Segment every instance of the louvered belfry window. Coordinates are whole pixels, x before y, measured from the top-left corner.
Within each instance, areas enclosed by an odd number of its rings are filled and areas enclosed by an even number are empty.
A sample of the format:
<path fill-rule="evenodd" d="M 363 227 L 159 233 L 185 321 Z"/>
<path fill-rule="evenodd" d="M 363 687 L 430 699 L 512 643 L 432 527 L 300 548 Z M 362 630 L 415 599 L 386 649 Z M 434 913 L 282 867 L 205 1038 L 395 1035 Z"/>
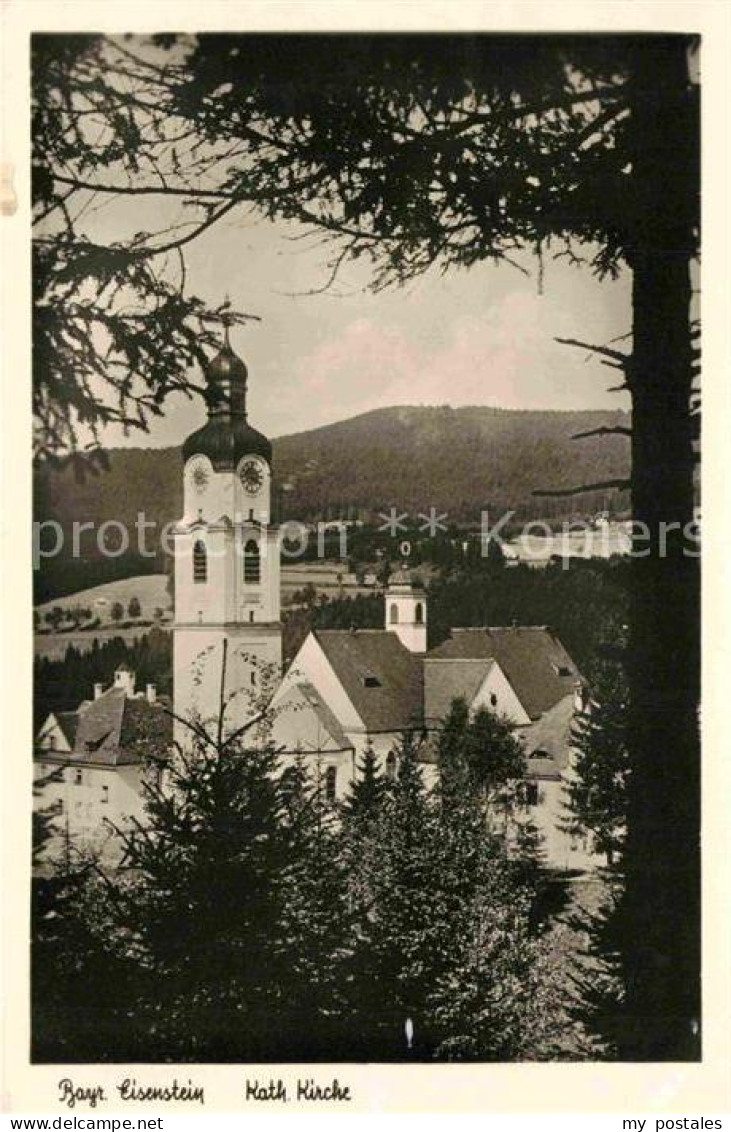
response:
<path fill-rule="evenodd" d="M 248 539 L 244 547 L 243 564 L 244 584 L 256 585 L 260 582 L 261 573 L 260 556 L 258 544 L 254 539 Z"/>
<path fill-rule="evenodd" d="M 193 580 L 195 584 L 203 584 L 207 582 L 207 552 L 205 544 L 201 540 L 197 540 L 194 545 L 193 550 Z"/>

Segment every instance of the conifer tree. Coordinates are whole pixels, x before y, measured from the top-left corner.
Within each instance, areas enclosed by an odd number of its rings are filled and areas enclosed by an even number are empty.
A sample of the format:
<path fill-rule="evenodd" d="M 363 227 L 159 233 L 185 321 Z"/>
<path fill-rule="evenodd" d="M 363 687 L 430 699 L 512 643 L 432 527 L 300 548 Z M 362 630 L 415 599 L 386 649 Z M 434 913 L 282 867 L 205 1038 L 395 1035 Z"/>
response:
<path fill-rule="evenodd" d="M 551 1057 L 553 1035 L 557 1027 L 558 988 L 545 945 L 530 932 L 530 894 L 509 881 L 494 857 L 489 877 L 483 872 L 473 898 L 465 903 L 453 931 L 454 948 L 448 968 L 439 976 L 430 993 L 428 1005 L 435 1037 L 434 1057 L 442 1059 L 510 1061 Z"/>
<path fill-rule="evenodd" d="M 590 834 L 596 852 L 605 855 L 610 868 L 619 867 L 626 833 L 629 756 L 627 740 L 628 689 L 621 665 L 611 660 L 599 660 L 593 667 L 590 678 L 591 697 L 584 710 L 576 718 L 573 735 L 576 756 L 573 771 L 567 782 L 568 815 L 564 825 L 568 833 L 580 836 Z"/>
<path fill-rule="evenodd" d="M 378 760 L 373 749 L 372 744 L 368 743 L 356 768 L 356 776 L 351 785 L 349 793 L 343 805 L 343 813 L 346 820 L 355 821 L 360 819 L 371 820 L 377 815 L 383 797 L 384 781 L 379 772 Z"/>
<path fill-rule="evenodd" d="M 476 789 L 462 789 L 456 773 L 431 796 L 424 787 L 415 743 L 408 738 L 401 743 L 398 775 L 386 792 L 377 833 L 379 849 L 373 881 L 374 908 L 368 944 L 374 959 L 374 981 L 387 1005 L 380 1015 L 381 1057 L 407 1055 L 404 1030 L 407 1017 L 413 1026 L 412 1056 L 437 1059 L 468 1058 L 513 1060 L 529 1056 L 548 1056 L 552 1029 L 565 1024 L 556 1008 L 558 991 L 550 975 L 547 943 L 536 934 L 531 922 L 534 894 L 524 882 L 524 863 L 509 857 L 503 835 L 491 833 L 485 819 L 484 800 Z M 465 717 L 457 708 L 448 728 L 458 736 L 457 723 Z"/>
<path fill-rule="evenodd" d="M 434 813 L 418 762 L 417 743 L 407 734 L 399 744 L 397 776 L 387 786 L 377 830 L 378 851 L 372 880 L 373 906 L 367 932 L 369 950 L 373 961 L 373 986 L 378 988 L 381 998 L 376 1015 L 383 1057 L 404 1056 L 407 1048 L 404 1033 L 405 1022 L 410 1018 L 415 1032 L 414 1053 L 430 1049 L 426 1003 L 427 987 L 442 959 L 440 944 L 444 931 L 438 871 L 435 860 Z"/>
<path fill-rule="evenodd" d="M 487 808 L 495 812 L 498 804 L 505 815 L 513 808 L 516 785 L 525 773 L 525 760 L 521 745 L 514 733 L 515 729 L 510 720 L 482 707 L 471 717 L 465 699 L 456 699 L 453 703 L 441 729 L 438 742 L 438 755 L 441 777 L 446 786 L 453 779 L 454 786 L 478 791 L 484 799 Z"/>
<path fill-rule="evenodd" d="M 454 771 L 439 792 L 439 808 L 433 832 L 440 906 L 443 910 L 441 951 L 450 961 L 433 969 L 427 1006 L 434 1056 L 443 1059 L 513 1060 L 550 1054 L 552 1031 L 562 1025 L 556 1010 L 559 997 L 546 945 L 536 932 L 533 921 L 537 867 L 535 850 L 530 842 L 509 846 L 501 830 L 495 830 L 486 819 L 483 799 L 466 769 L 461 783 Z M 458 743 L 466 717 L 459 704 L 448 720 L 447 736 Z"/>
<path fill-rule="evenodd" d="M 348 901 L 356 923 L 360 925 L 360 932 L 366 931 L 374 901 L 373 880 L 379 867 L 380 841 L 380 823 L 387 784 L 378 771 L 378 763 L 371 744 L 365 750 L 358 768 L 360 774 L 351 785 L 350 791 L 341 808 L 340 852 L 346 872 Z"/>
<path fill-rule="evenodd" d="M 385 1049 L 392 1049 L 393 1031 L 383 1020 L 390 992 L 382 971 L 374 959 L 374 940 L 379 937 L 378 900 L 385 864 L 381 841 L 383 809 L 390 785 L 379 772 L 377 758 L 370 743 L 366 748 L 358 766 L 359 773 L 342 805 L 339 845 L 347 882 L 347 896 L 353 952 L 350 968 L 348 993 L 352 1035 L 347 1043 L 355 1060 L 385 1057 Z"/>
<path fill-rule="evenodd" d="M 580 906 L 573 909 L 567 920 L 568 927 L 586 941 L 586 947 L 572 956 L 568 1013 L 575 1022 L 582 1037 L 583 1055 L 595 1060 L 615 1060 L 627 1039 L 627 1024 L 621 955 L 622 935 L 627 929 L 622 902 L 622 883 L 617 871 L 612 871 L 607 877 L 603 896 L 597 908 L 592 910 Z"/>
<path fill-rule="evenodd" d="M 285 987 L 287 1024 L 283 1033 L 282 1054 L 296 1060 L 323 1059 L 338 1060 L 342 1055 L 341 1045 L 348 1032 L 348 995 L 352 947 L 344 861 L 339 849 L 335 809 L 325 799 L 320 765 L 308 769 L 301 759 L 283 772 L 281 783 L 285 799 L 284 827 L 288 842 L 287 859 L 281 871 L 282 911 L 276 938 L 272 942 L 276 963 L 287 971 Z"/>
<path fill-rule="evenodd" d="M 117 830 L 126 848 L 126 869 L 99 879 L 99 920 L 106 920 L 103 931 L 136 969 L 136 1002 L 134 1017 L 126 1020 L 132 1049 L 153 1059 L 232 1060 L 271 1056 L 283 1029 L 279 988 L 284 978 L 271 943 L 277 936 L 284 897 L 282 878 L 288 855 L 288 840 L 282 824 L 282 801 L 276 780 L 277 760 L 272 748 L 256 749 L 228 740 L 212 744 L 196 726 L 197 740 L 190 751 L 178 750 L 161 779 L 154 771 L 146 784 L 146 818 L 130 831 Z"/>

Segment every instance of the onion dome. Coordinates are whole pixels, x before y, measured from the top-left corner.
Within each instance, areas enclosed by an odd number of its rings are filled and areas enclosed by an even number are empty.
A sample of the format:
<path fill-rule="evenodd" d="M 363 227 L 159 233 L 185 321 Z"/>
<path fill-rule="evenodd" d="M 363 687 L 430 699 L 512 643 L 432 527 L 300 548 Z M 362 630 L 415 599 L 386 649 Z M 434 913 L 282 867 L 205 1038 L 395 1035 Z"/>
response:
<path fill-rule="evenodd" d="M 205 398 L 208 409 L 208 423 L 187 438 L 183 446 L 184 461 L 197 454 L 207 455 L 216 470 L 234 469 L 243 455 L 258 454 L 271 464 L 272 446 L 266 437 L 247 423 L 246 400 L 248 372 L 245 364 L 231 347 L 228 327 L 226 327 L 223 347 L 207 366 L 205 371 L 206 387 Z"/>
<path fill-rule="evenodd" d="M 423 586 L 419 580 L 413 578 L 407 566 L 403 564 L 389 577 L 387 589 L 392 590 L 396 590 L 402 592 L 410 592 L 423 591 Z"/>

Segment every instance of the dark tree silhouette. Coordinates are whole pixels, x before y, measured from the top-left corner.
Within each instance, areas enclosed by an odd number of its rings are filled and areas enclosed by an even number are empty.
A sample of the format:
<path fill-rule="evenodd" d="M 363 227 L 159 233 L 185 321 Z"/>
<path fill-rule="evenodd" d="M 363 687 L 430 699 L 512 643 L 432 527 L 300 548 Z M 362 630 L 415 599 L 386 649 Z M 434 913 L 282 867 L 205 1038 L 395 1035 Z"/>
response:
<path fill-rule="evenodd" d="M 573 738 L 576 751 L 575 776 L 569 780 L 566 799 L 567 811 L 566 830 L 573 835 L 591 834 L 596 851 L 606 856 L 609 867 L 619 866 L 626 833 L 629 762 L 627 745 L 628 693 L 624 671 L 617 662 L 598 660 L 587 675 L 592 690 L 584 709 L 576 718 Z"/>
<path fill-rule="evenodd" d="M 223 314 L 185 295 L 183 247 L 244 202 L 268 216 L 301 221 L 332 247 L 326 286 L 349 256 L 372 263 L 376 288 L 403 282 L 436 265 L 444 269 L 485 261 L 513 263 L 520 248 L 587 262 L 601 275 L 633 271 L 632 352 L 618 363 L 633 400 L 631 510 L 649 532 L 649 554 L 635 560 L 629 656 L 632 781 L 628 805 L 626 928 L 622 935 L 629 1024 L 623 1057 L 679 1059 L 699 1056 L 699 909 L 698 574 L 685 533 L 693 512 L 694 356 L 690 317 L 690 269 L 698 239 L 698 97 L 687 70 L 692 36 L 490 36 L 200 37 L 188 44 L 160 35 L 149 47 L 105 39 L 34 40 L 34 198 L 39 235 L 35 243 L 35 397 L 40 424 L 38 453 L 52 455 L 73 443 L 75 422 L 143 424 L 174 388 L 191 389 L 186 366 L 199 359 Z M 188 220 L 180 231 L 150 232 L 101 248 L 85 233 L 81 215 L 94 194 L 167 196 L 188 203 Z M 114 397 L 106 402 L 91 390 L 96 376 Z M 663 547 L 663 524 L 673 524 Z"/>

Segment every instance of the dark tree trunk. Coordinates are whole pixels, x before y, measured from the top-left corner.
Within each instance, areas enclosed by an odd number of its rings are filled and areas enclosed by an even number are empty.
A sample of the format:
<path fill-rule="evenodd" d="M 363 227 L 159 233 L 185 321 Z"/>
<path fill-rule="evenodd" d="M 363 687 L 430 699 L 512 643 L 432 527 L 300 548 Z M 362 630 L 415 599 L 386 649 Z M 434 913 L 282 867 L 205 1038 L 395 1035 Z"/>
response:
<path fill-rule="evenodd" d="M 698 721 L 700 648 L 699 569 L 686 525 L 692 522 L 694 502 L 694 458 L 689 398 L 692 378 L 690 265 L 695 246 L 698 203 L 697 132 L 688 79 L 687 40 L 666 37 L 639 46 L 633 59 L 633 179 L 637 192 L 633 240 L 628 255 L 633 271 L 633 361 L 630 379 L 633 400 L 632 503 L 634 522 L 646 524 L 651 537 L 634 548 L 650 552 L 634 558 L 629 672 L 631 699 L 630 735 L 632 774 L 629 800 L 623 940 L 627 1003 L 621 1055 L 626 1060 L 692 1060 L 700 1057 L 700 754 Z"/>

